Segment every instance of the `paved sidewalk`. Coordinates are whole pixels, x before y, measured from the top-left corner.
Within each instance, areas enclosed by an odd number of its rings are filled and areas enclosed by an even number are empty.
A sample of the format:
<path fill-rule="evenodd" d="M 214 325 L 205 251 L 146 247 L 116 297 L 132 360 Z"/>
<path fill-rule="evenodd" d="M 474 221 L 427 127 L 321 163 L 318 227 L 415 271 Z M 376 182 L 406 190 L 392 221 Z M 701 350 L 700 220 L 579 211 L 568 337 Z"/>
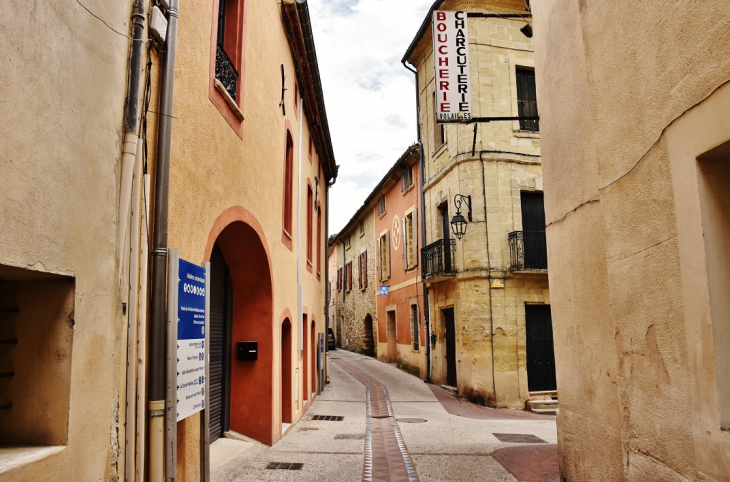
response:
<path fill-rule="evenodd" d="M 358 354 L 337 350 L 331 353 L 329 368 L 331 382 L 314 402 L 302 420 L 274 447 L 258 445 L 213 471 L 212 481 L 417 481 L 501 481 L 558 482 L 556 418 L 518 411 L 491 409 L 474 405 L 391 366 Z M 332 415 L 344 418 L 340 421 L 312 421 L 312 415 Z"/>

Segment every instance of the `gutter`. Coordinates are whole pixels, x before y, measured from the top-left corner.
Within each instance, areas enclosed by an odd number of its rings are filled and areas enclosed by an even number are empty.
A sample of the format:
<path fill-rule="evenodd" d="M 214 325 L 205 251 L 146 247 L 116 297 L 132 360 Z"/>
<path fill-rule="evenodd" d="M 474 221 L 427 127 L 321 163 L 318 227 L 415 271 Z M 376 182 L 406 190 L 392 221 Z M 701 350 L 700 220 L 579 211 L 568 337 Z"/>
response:
<path fill-rule="evenodd" d="M 149 482 L 161 482 L 165 477 L 165 452 L 164 448 L 166 384 L 167 339 L 166 335 L 167 321 L 166 316 L 169 194 L 173 107 L 179 0 L 171 0 L 167 12 L 168 28 L 161 70 L 158 127 L 158 140 L 155 190 L 154 234 L 152 269 L 151 304 L 149 355 Z"/>

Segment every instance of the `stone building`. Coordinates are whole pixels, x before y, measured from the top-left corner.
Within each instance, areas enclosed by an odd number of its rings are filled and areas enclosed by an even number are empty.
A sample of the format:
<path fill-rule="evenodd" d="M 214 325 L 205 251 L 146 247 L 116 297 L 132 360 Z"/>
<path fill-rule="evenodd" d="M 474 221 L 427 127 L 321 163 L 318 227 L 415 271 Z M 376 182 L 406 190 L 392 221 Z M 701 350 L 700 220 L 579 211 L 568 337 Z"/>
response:
<path fill-rule="evenodd" d="M 375 228 L 372 205 L 369 199 L 355 214 L 348 223 L 331 241 L 331 260 L 335 268 L 332 296 L 335 307 L 333 317 L 335 321 L 334 328 L 337 346 L 344 349 L 374 357 L 377 350 L 377 318 L 376 299 L 378 287 L 375 273 L 377 257 L 374 232 Z"/>
<path fill-rule="evenodd" d="M 539 124 L 534 120 L 521 120 L 447 124 L 435 123 L 435 97 L 432 15 L 435 10 L 465 11 L 472 15 L 467 19 L 472 101 L 474 117 L 527 117 L 529 112 L 537 113 L 534 86 L 535 74 L 531 39 L 520 31 L 525 25 L 526 6 L 523 0 L 436 0 L 402 60 L 415 66 L 419 112 L 419 139 L 423 146 L 423 220 L 426 228 L 421 269 L 428 288 L 428 315 L 433 338 L 431 381 L 449 385 L 471 399 L 494 406 L 523 408 L 531 393 L 556 390 L 544 227 L 542 170 Z M 451 232 L 450 221 L 458 209 L 469 220 L 465 236 L 458 242 Z"/>
<path fill-rule="evenodd" d="M 560 405 L 557 424 L 562 477 L 567 481 L 730 481 L 730 345 L 728 228 L 730 221 L 730 44 L 728 5 L 724 1 L 680 2 L 571 2 L 549 0 L 533 2 L 536 62 L 545 166 L 546 212 Z"/>
<path fill-rule="evenodd" d="M 126 337 L 124 242 L 118 230 L 124 216 L 119 212 L 123 156 L 128 147 L 126 121 L 137 117 L 125 110 L 131 41 L 110 29 L 94 15 L 103 16 L 107 23 L 131 35 L 133 1 L 106 2 L 91 0 L 81 4 L 55 1 L 33 2 L 10 0 L 4 3 L 0 24 L 0 45 L 4 66 L 0 71 L 0 174 L 4 184 L 0 194 L 0 480 L 117 480 L 124 476 L 124 429 Z"/>

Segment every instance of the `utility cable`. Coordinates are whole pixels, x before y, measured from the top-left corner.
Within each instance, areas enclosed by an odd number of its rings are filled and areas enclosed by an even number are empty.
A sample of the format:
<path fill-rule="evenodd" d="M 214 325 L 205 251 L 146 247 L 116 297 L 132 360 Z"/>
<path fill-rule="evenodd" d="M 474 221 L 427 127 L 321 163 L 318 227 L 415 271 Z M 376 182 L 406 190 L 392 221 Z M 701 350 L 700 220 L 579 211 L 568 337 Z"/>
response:
<path fill-rule="evenodd" d="M 100 21 L 110 30 L 115 33 L 132 41 L 139 41 L 144 44 L 150 41 L 150 39 L 144 40 L 139 39 L 135 39 L 117 30 L 112 27 L 103 19 L 94 13 L 87 7 L 78 0 L 75 1 L 91 15 Z"/>

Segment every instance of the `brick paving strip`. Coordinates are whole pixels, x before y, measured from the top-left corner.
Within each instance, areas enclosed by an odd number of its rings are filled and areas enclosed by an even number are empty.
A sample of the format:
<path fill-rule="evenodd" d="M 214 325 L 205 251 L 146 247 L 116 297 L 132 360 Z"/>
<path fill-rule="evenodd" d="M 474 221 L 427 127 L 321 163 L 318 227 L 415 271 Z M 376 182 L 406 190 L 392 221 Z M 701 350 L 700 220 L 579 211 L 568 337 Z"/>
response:
<path fill-rule="evenodd" d="M 540 482 L 559 482 L 560 479 L 557 444 L 542 445 L 523 445 L 504 448 L 492 452 L 491 456 L 498 462 L 519 481 Z"/>
<path fill-rule="evenodd" d="M 415 482 L 419 481 L 414 464 L 404 442 L 393 413 L 386 387 L 376 379 L 365 373 L 353 365 L 338 358 L 331 358 L 331 360 L 364 385 L 366 390 L 367 424 L 364 457 L 363 482 Z"/>
<path fill-rule="evenodd" d="M 435 385 L 428 385 L 431 390 L 448 413 L 454 415 L 466 418 L 486 420 L 555 420 L 554 416 L 516 410 L 502 409 L 498 409 L 477 405 L 457 397 L 452 393 L 442 388 Z"/>

